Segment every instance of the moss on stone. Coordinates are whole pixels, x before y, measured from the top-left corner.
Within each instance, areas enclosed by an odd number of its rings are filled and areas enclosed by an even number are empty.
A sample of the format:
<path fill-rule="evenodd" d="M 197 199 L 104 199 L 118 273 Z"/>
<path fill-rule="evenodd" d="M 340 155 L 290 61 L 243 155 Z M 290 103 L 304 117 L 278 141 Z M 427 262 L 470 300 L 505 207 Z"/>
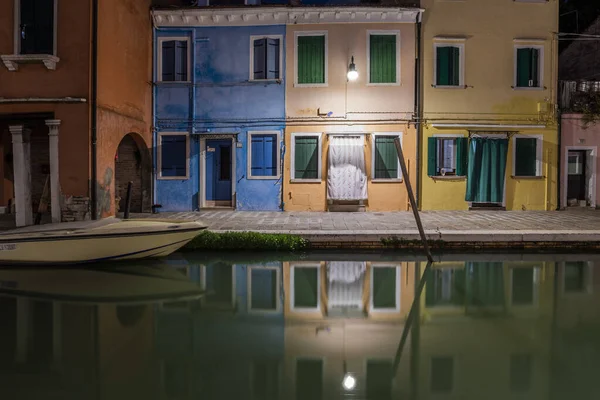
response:
<path fill-rule="evenodd" d="M 309 247 L 309 242 L 305 239 L 297 235 L 281 234 L 269 234 L 253 232 L 225 232 L 219 233 L 208 231 L 204 231 L 190 242 L 185 248 L 186 250 L 233 251 L 275 251 L 296 252 L 304 250 Z"/>

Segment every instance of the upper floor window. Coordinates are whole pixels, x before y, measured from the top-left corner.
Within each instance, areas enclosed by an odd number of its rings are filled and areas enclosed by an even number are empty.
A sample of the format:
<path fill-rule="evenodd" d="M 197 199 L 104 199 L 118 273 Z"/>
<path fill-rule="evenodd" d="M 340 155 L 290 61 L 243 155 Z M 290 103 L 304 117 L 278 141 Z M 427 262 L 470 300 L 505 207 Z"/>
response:
<path fill-rule="evenodd" d="M 159 41 L 160 54 L 159 67 L 159 80 L 169 82 L 185 82 L 189 81 L 189 38 L 161 38 Z"/>
<path fill-rule="evenodd" d="M 399 80 L 399 64 L 398 60 L 399 52 L 399 32 L 390 31 L 373 31 L 369 32 L 368 45 L 368 49 L 369 61 L 368 65 L 369 69 L 368 75 L 370 84 L 396 84 Z"/>
<path fill-rule="evenodd" d="M 18 0 L 18 11 L 19 19 L 18 32 L 19 54 L 40 54 L 50 55 L 55 53 L 55 0 Z"/>
<path fill-rule="evenodd" d="M 542 67 L 543 51 L 541 46 L 517 46 L 515 60 L 516 64 L 515 83 L 515 87 L 520 88 L 540 88 L 542 81 Z"/>
<path fill-rule="evenodd" d="M 327 86 L 327 34 L 320 32 L 297 32 L 296 37 L 296 84 L 306 86 Z"/>
<path fill-rule="evenodd" d="M 256 37 L 252 36 L 251 39 L 251 80 L 270 80 L 281 79 L 282 50 L 281 45 L 283 41 L 281 36 Z"/>
<path fill-rule="evenodd" d="M 436 43 L 434 49 L 435 62 L 434 65 L 435 71 L 434 78 L 435 86 L 459 87 L 464 85 L 464 44 L 449 44 Z"/>

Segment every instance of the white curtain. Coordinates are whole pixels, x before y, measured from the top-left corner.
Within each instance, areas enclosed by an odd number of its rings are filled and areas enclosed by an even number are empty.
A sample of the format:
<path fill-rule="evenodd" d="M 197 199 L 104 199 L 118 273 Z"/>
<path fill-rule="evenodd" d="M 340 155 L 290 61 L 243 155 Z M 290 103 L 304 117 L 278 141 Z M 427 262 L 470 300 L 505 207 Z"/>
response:
<path fill-rule="evenodd" d="M 333 200 L 363 200 L 367 199 L 367 178 L 366 174 L 363 138 L 354 136 L 332 136 L 329 140 L 327 194 L 327 198 Z"/>
<path fill-rule="evenodd" d="M 362 308 L 362 302 L 364 279 L 366 271 L 366 262 L 338 261 L 332 261 L 327 263 L 328 295 L 328 301 L 329 307 L 349 307 L 347 306 Z"/>

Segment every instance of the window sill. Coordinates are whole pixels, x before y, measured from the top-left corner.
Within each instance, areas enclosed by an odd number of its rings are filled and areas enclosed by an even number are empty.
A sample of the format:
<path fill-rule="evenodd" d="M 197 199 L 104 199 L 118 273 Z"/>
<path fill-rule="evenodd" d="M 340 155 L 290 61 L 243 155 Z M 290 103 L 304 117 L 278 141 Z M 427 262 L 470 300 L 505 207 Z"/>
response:
<path fill-rule="evenodd" d="M 288 182 L 296 184 L 302 184 L 306 183 L 311 184 L 315 184 L 315 183 L 319 184 L 323 182 L 322 179 L 292 179 Z"/>
<path fill-rule="evenodd" d="M 157 180 L 188 180 L 189 178 L 189 176 L 172 176 L 174 177 L 169 176 L 167 177 L 159 176 L 158 175 Z"/>
<path fill-rule="evenodd" d="M 246 179 L 251 180 L 279 180 L 280 178 L 280 176 L 278 175 L 276 176 L 247 176 Z"/>
<path fill-rule="evenodd" d="M 511 178 L 517 180 L 541 180 L 545 179 L 545 176 L 519 176 L 511 175 Z"/>
<path fill-rule="evenodd" d="M 189 81 L 167 81 L 159 80 L 155 82 L 157 83 L 155 84 L 164 85 L 190 85 L 192 82 L 188 80 Z"/>
<path fill-rule="evenodd" d="M 284 81 L 281 79 L 249 79 L 248 81 L 249 83 L 260 84 L 280 84 Z"/>
<path fill-rule="evenodd" d="M 434 84 L 430 85 L 434 88 L 439 89 L 454 89 L 452 90 L 461 89 L 466 89 L 467 87 L 467 85 L 437 85 Z"/>
<path fill-rule="evenodd" d="M 328 87 L 328 85 L 327 83 L 315 84 L 303 84 L 295 83 L 294 86 L 296 88 L 324 88 Z"/>
<path fill-rule="evenodd" d="M 368 87 L 377 87 L 394 86 L 401 86 L 401 83 L 399 82 L 380 83 L 369 83 L 371 82 L 365 84 Z"/>
<path fill-rule="evenodd" d="M 543 91 L 547 89 L 546 87 L 521 87 L 513 86 L 512 89 L 518 91 Z"/>
<path fill-rule="evenodd" d="M 400 178 L 396 179 L 373 179 L 375 178 L 371 179 L 371 182 L 376 184 L 379 183 L 402 183 L 403 181 L 404 180 Z"/>
<path fill-rule="evenodd" d="M 466 180 L 466 176 L 449 175 L 445 175 L 445 176 L 440 175 L 438 176 L 430 176 L 431 179 L 436 180 L 455 181 L 462 181 Z"/>
<path fill-rule="evenodd" d="M 11 55 L 1 55 L 0 58 L 3 62 L 6 67 L 9 71 L 14 72 L 18 70 L 18 64 L 33 63 L 43 63 L 48 70 L 56 70 L 56 65 L 60 60 L 59 58 L 53 55 L 45 54 L 25 54 L 21 55 L 17 54 L 13 54 Z"/>

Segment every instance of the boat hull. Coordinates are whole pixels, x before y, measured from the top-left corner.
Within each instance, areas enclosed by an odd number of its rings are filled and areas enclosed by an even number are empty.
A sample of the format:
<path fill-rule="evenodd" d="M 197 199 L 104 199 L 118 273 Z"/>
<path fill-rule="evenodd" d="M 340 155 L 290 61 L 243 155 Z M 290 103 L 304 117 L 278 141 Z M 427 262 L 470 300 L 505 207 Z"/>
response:
<path fill-rule="evenodd" d="M 164 257 L 182 248 L 201 232 L 206 227 L 196 223 L 171 221 L 162 223 L 157 221 L 136 223 L 128 220 L 128 223 L 112 224 L 93 229 L 81 229 L 53 231 L 29 232 L 11 235 L 0 236 L 0 264 L 7 265 L 23 264 L 30 265 L 52 265 L 89 263 Z"/>

